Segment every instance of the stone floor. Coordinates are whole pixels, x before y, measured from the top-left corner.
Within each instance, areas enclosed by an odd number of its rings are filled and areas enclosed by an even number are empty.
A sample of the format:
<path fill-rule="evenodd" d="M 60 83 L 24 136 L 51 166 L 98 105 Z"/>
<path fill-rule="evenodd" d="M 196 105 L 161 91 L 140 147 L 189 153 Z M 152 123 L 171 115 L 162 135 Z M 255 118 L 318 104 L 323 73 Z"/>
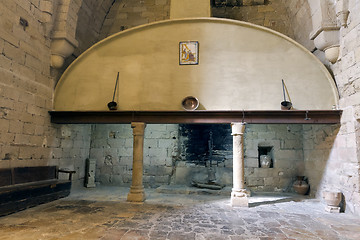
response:
<path fill-rule="evenodd" d="M 150 189 L 146 190 L 147 200 L 145 204 L 130 204 L 125 201 L 128 189 L 116 187 L 100 187 L 95 189 L 80 189 L 72 192 L 69 197 L 0 218 L 0 239 L 32 239 L 84 239 L 88 240 L 93 239 L 173 239 L 184 240 L 197 239 L 209 239 L 213 240 L 222 239 L 236 240 L 241 239 L 324 239 L 328 240 L 337 239 L 360 239 L 360 218 L 347 213 L 333 214 L 325 212 L 323 203 L 312 199 L 298 198 L 291 195 L 273 196 L 274 195 L 255 196 L 251 198 L 251 208 L 230 208 L 228 196 L 195 194 L 168 194 L 160 193 Z"/>

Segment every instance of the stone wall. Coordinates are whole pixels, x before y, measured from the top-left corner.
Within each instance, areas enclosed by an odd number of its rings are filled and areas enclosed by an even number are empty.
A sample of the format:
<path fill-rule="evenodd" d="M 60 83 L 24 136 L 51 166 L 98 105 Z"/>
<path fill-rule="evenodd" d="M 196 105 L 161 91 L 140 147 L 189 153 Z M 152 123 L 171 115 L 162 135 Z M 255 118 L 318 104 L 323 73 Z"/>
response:
<path fill-rule="evenodd" d="M 281 0 L 270 0 L 265 2 L 265 4 L 257 5 L 240 6 L 230 7 L 226 7 L 226 5 L 222 7 L 212 7 L 212 16 L 214 17 L 225 18 L 248 22 L 252 23 L 269 28 L 284 34 L 294 39 L 294 33 L 286 6 Z"/>
<path fill-rule="evenodd" d="M 250 189 L 257 192 L 272 191 L 292 191 L 291 185 L 297 175 L 304 175 L 302 125 L 247 125 L 245 136 L 245 170 L 247 185 Z M 189 147 L 187 140 L 184 136 L 179 136 L 179 126 L 175 124 L 160 124 L 158 125 L 147 125 L 145 130 L 144 155 L 144 185 L 151 187 L 170 184 L 181 185 L 191 185 L 192 180 L 207 182 L 208 170 L 201 160 L 197 161 L 187 159 L 185 149 Z M 131 185 L 132 165 L 132 130 L 129 124 L 122 125 L 93 125 L 92 130 L 90 157 L 97 160 L 96 175 L 96 181 L 106 185 L 119 185 L 127 186 Z M 220 150 L 224 154 L 224 161 L 220 161 L 212 166 L 216 174 L 217 182 L 228 186 L 232 186 L 232 143 L 229 150 Z M 271 148 L 270 153 L 273 163 L 270 168 L 261 168 L 259 160 L 259 147 Z M 231 130 L 229 125 L 227 136 L 231 139 Z M 214 155 L 219 151 L 214 149 Z"/>
<path fill-rule="evenodd" d="M 302 128 L 302 125 L 280 125 L 248 124 L 244 136 L 245 172 L 245 180 L 248 188 L 255 192 L 292 191 L 291 186 L 297 175 L 304 175 Z M 181 184 L 190 185 L 193 180 L 206 182 L 208 175 L 207 167 L 185 158 L 184 148 L 184 143 L 187 139 L 180 139 L 180 149 L 179 158 L 176 162 L 172 184 Z M 216 165 L 212 166 L 215 171 L 217 182 L 228 186 L 232 186 L 232 144 L 230 144 L 230 149 L 222 150 L 223 154 L 223 160 Z M 260 156 L 262 153 L 258 149 L 268 149 L 268 153 L 272 159 L 272 163 L 270 168 L 261 167 L 260 162 Z M 231 139 L 231 129 L 229 125 L 227 134 Z"/>
<path fill-rule="evenodd" d="M 120 1 L 116 1 L 111 8 L 105 20 L 104 25 L 101 31 L 101 39 L 111 35 L 124 30 L 137 26 L 153 22 L 158 21 L 169 19 L 170 5 L 170 0 L 141 0 L 137 1 L 131 0 L 124 0 Z"/>
<path fill-rule="evenodd" d="M 127 186 L 131 185 L 132 169 L 133 143 L 132 130 L 130 125 L 126 124 L 117 125 L 93 125 L 92 129 L 90 158 L 96 159 L 96 181 L 106 185 L 114 185 Z M 145 129 L 144 152 L 144 185 L 148 187 L 154 187 L 170 183 L 175 159 L 178 154 L 178 125 L 168 124 L 158 124 L 154 125 L 147 125 Z"/>
<path fill-rule="evenodd" d="M 55 80 L 50 73 L 50 60 L 51 30 L 54 25 L 51 6 L 57 6 L 57 1 L 43 0 L 5 0 L 0 2 L 0 103 L 0 168 L 22 166 L 31 166 L 55 164 L 78 171 L 76 178 L 80 184 L 83 177 L 84 161 L 87 157 L 99 157 L 98 166 L 112 162 L 99 152 L 110 151 L 107 144 L 95 145 L 102 139 L 124 142 L 124 154 L 117 165 L 129 167 L 119 181 L 113 179 L 111 183 L 120 182 L 128 185 L 131 177 L 131 128 L 127 125 L 129 137 L 109 137 L 111 132 L 118 132 L 115 128 L 100 138 L 95 138 L 102 126 L 98 125 L 92 127 L 79 125 L 67 126 L 52 125 L 47 112 L 52 109 L 52 99 Z M 308 176 L 312 189 L 312 194 L 320 197 L 321 190 L 328 188 L 338 189 L 343 192 L 349 210 L 360 214 L 360 181 L 359 177 L 360 143 L 360 95 L 359 91 L 360 67 L 360 6 L 359 2 L 350 0 L 348 26 L 340 28 L 340 57 L 335 64 L 327 64 L 334 75 L 341 96 L 339 108 L 344 111 L 340 126 L 303 126 L 304 165 L 289 169 L 290 175 L 280 175 L 285 181 L 277 186 L 283 190 L 289 183 L 298 170 L 304 169 L 303 174 Z M 94 1 L 74 1 L 76 5 L 81 4 L 77 23 L 65 22 L 76 29 L 76 36 L 80 47 L 74 51 L 76 56 L 96 41 L 109 35 L 141 24 L 169 18 L 169 0 L 129 0 L 115 1 L 114 6 L 112 0 Z M 271 28 L 292 37 L 310 50 L 314 49 L 313 43 L 308 37 L 314 25 L 311 18 L 318 9 L 308 7 L 314 2 L 302 0 L 265 0 L 265 5 L 213 8 L 213 16 L 230 18 L 254 23 Z M 256 148 L 263 139 L 273 144 L 275 149 L 297 162 L 301 154 L 297 148 L 287 149 L 286 144 L 297 141 L 298 137 L 285 142 L 275 136 L 281 131 L 285 138 L 294 130 L 287 132 L 283 126 L 266 126 L 264 130 L 253 131 L 249 124 L 246 135 L 254 142 L 246 142 L 247 184 L 259 190 L 271 190 L 268 183 L 277 179 L 277 175 L 285 173 L 277 167 L 289 163 L 275 154 L 273 169 L 262 169 L 256 166 Z M 147 147 L 156 146 L 147 150 L 145 180 L 149 186 L 157 183 L 175 183 L 174 166 L 178 167 L 185 163 L 180 160 L 174 138 L 167 131 L 177 133 L 175 125 L 147 126 Z M 90 132 L 92 137 L 91 146 L 101 146 L 102 151 L 92 150 L 89 154 Z M 98 168 L 97 176 L 107 174 L 109 168 Z M 27 27 L 20 25 L 20 17 L 29 22 Z M 220 174 L 227 177 L 222 181 L 231 181 L 230 174 Z M 159 148 L 166 142 L 171 143 L 169 148 Z M 108 177 L 120 174 L 108 174 L 104 182 L 110 182 Z M 164 171 L 155 181 L 158 171 Z M 229 161 L 222 169 L 231 165 Z M 280 128 L 274 132 L 271 127 Z"/>
<path fill-rule="evenodd" d="M 292 38 L 301 44 L 305 47 L 311 52 L 315 47 L 314 42 L 310 40 L 309 36 L 313 29 L 312 28 L 313 24 L 312 23 L 312 15 L 313 13 L 310 8 L 308 1 L 300 0 L 290 0 L 292 1 L 285 0 L 281 0 L 280 3 L 285 6 L 287 12 L 289 17 L 288 17 L 287 21 L 290 21 L 285 25 L 291 26 L 293 34 Z"/>
<path fill-rule="evenodd" d="M 311 10 L 308 2 L 303 0 L 294 0 L 290 1 L 286 0 L 271 0 L 269 1 L 264 1 L 264 4 L 256 5 L 258 4 L 250 4 L 247 6 L 226 6 L 226 4 L 221 7 L 212 7 L 212 13 L 213 17 L 227 18 L 232 19 L 249 22 L 269 28 L 284 34 L 290 37 L 301 44 L 309 50 L 312 51 L 315 47 L 313 41 L 309 40 L 309 36 L 312 31 L 312 15 L 314 14 Z"/>
<path fill-rule="evenodd" d="M 9 1 L 0 1 L 0 80 L 0 168 L 31 166 L 55 165 L 77 171 L 75 178 L 75 185 L 80 182 L 84 175 L 83 161 L 88 157 L 90 135 L 85 126 L 63 126 L 51 124 L 48 111 L 52 109 L 53 94 L 55 82 L 50 73 L 50 45 L 51 41 L 46 34 L 47 26 L 43 24 L 45 21 L 44 12 L 40 9 L 41 1 Z M 28 21 L 28 26 L 20 26 L 20 17 Z"/>
<path fill-rule="evenodd" d="M 54 127 L 51 131 L 51 135 L 48 143 L 48 147 L 52 149 L 49 162 L 49 165 L 54 165 L 58 166 L 63 169 L 71 170 L 75 170 L 76 172 L 73 176 L 73 186 L 79 187 L 84 185 L 86 159 L 89 158 L 90 152 L 91 125 L 80 125 L 54 125 Z M 58 177 L 64 178 L 68 177 L 68 174 L 63 174 Z"/>
<path fill-rule="evenodd" d="M 338 61 L 330 66 L 331 70 L 333 71 L 340 95 L 339 107 L 344 111 L 341 122 L 341 127 L 338 134 L 337 141 L 340 143 L 336 146 L 339 154 L 338 157 L 341 162 L 341 168 L 338 172 L 339 181 L 332 184 L 342 191 L 347 202 L 348 209 L 360 215 L 360 191 L 359 187 L 360 183 L 360 173 L 359 169 L 360 161 L 360 157 L 359 153 L 360 147 L 359 129 L 360 109 L 360 93 L 359 89 L 360 79 L 360 16 L 358 13 L 360 9 L 360 3 L 357 1 L 349 1 L 349 8 L 350 12 L 346 27 L 341 27 L 340 32 L 340 55 Z M 329 179 L 334 176 L 328 176 Z"/>
<path fill-rule="evenodd" d="M 338 135 L 340 129 L 340 125 L 304 125 L 303 138 L 305 176 L 308 177 L 311 188 L 310 195 L 320 198 L 322 197 L 322 190 L 329 190 L 327 191 L 335 190 L 340 191 L 338 184 L 343 166 L 342 162 L 343 158 L 340 157 L 341 151 L 346 149 L 346 139 Z"/>
<path fill-rule="evenodd" d="M 109 10 L 113 4 L 115 0 L 87 0 L 82 2 L 81 6 L 78 12 L 77 22 L 71 23 L 72 25 L 76 26 L 76 32 L 75 37 L 78 42 L 78 47 L 75 48 L 73 54 L 65 59 L 64 65 L 58 71 L 53 71 L 53 75 L 56 80 L 58 80 L 69 65 L 79 56 L 85 51 L 100 40 L 100 33 Z"/>
<path fill-rule="evenodd" d="M 42 25 L 43 17 L 42 13 L 39 9 L 39 1 L 7 1 L 0 1 L 0 14 L 1 18 L 0 25 L 0 96 L 0 168 L 22 166 L 47 165 L 51 154 L 51 148 L 47 147 L 52 127 L 49 122 L 49 116 L 47 111 L 52 108 L 52 96 L 54 83 L 50 76 L 50 53 L 49 48 L 50 44 L 50 40 L 44 37 L 45 33 L 44 29 Z M 25 19 L 28 23 L 27 27 L 20 26 L 20 18 Z"/>
<path fill-rule="evenodd" d="M 94 44 L 99 41 L 100 32 L 103 26 L 104 22 L 109 10 L 114 2 L 114 0 L 85 0 L 82 4 L 78 14 L 78 19 L 76 33 L 76 38 L 79 43 L 79 47 L 75 50 L 74 55 L 78 56 Z"/>
<path fill-rule="evenodd" d="M 302 125 L 291 125 L 281 124 L 266 125 L 260 124 L 258 125 L 247 125 L 245 135 L 244 146 L 245 144 L 245 180 L 248 188 L 256 192 L 287 192 L 292 191 L 292 184 L 296 176 L 302 176 L 304 172 L 303 157 Z M 259 154 L 260 156 L 259 148 L 268 148 L 268 155 L 270 155 L 272 159 L 272 165 L 268 168 L 261 167 L 259 160 Z"/>

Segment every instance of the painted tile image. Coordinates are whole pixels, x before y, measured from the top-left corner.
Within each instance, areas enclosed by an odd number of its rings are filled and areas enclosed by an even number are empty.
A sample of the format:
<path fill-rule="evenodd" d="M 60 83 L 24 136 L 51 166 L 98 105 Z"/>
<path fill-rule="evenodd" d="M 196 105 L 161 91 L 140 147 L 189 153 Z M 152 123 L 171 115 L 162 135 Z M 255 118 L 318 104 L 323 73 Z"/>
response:
<path fill-rule="evenodd" d="M 180 42 L 179 46 L 179 50 L 180 62 L 179 60 L 180 65 L 195 65 L 199 63 L 199 47 L 198 49 L 199 43 L 196 41 L 188 41 L 186 42 Z"/>

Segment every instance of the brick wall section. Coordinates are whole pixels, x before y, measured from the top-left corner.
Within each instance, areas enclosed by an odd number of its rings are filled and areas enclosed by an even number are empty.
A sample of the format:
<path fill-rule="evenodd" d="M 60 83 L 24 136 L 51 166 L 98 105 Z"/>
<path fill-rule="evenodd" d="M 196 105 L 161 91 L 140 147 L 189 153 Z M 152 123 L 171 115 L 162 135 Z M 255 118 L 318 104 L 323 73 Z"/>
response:
<path fill-rule="evenodd" d="M 170 7 L 170 0 L 124 0 L 120 1 L 115 2 L 105 20 L 104 25 L 101 32 L 101 38 L 104 38 L 118 32 L 137 26 L 158 21 L 169 19 Z"/>

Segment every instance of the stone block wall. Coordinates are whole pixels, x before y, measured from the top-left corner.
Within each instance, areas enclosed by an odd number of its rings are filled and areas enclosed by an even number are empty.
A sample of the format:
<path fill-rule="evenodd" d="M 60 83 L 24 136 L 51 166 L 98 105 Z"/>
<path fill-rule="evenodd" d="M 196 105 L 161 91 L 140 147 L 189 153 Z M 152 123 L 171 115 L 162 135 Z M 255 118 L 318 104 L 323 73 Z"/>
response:
<path fill-rule="evenodd" d="M 338 135 L 340 129 L 340 125 L 304 125 L 303 140 L 305 176 L 308 177 L 310 186 L 310 195 L 320 198 L 322 197 L 322 191 L 325 190 L 329 191 L 334 190 L 338 191 L 340 190 L 338 185 L 341 173 L 343 170 L 343 157 L 339 158 L 341 149 L 346 150 L 346 139 Z M 350 151 L 348 155 L 352 155 Z"/>
<path fill-rule="evenodd" d="M 89 132 L 93 136 L 99 126 L 90 127 L 81 125 L 65 126 L 71 134 L 65 134 L 62 126 L 51 124 L 48 112 L 52 107 L 53 90 L 57 79 L 56 74 L 50 67 L 51 30 L 54 25 L 55 7 L 61 1 L 49 0 L 0 0 L 0 164 L 0 168 L 22 166 L 33 166 L 55 164 L 68 168 L 79 169 L 77 179 L 82 179 L 84 174 L 81 169 L 85 159 L 97 151 L 89 153 L 90 137 Z M 360 75 L 360 2 L 349 0 L 350 12 L 346 27 L 340 28 L 340 56 L 335 64 L 326 63 L 334 76 L 340 93 L 339 108 L 343 110 L 341 125 L 336 128 L 326 126 L 322 127 L 304 126 L 303 146 L 304 164 L 288 171 L 293 175 L 303 168 L 312 186 L 312 194 L 316 195 L 329 186 L 340 189 L 343 193 L 349 210 L 360 214 L 360 152 L 360 103 L 359 87 Z M 119 1 L 105 0 L 98 1 L 92 0 L 80 1 L 64 1 L 80 7 L 77 17 L 72 15 L 63 24 L 69 24 L 72 30 L 76 29 L 76 39 L 80 44 L 74 55 L 78 55 L 96 41 L 119 31 L 146 23 L 168 19 L 170 0 L 123 0 Z M 260 5 L 213 8 L 213 16 L 247 21 L 271 28 L 293 38 L 310 50 L 314 50 L 313 42 L 307 38 L 312 30 L 312 17 L 318 9 L 311 8 L 313 1 L 295 0 L 269 0 Z M 274 148 L 293 159 L 297 159 L 300 151 L 293 149 L 289 150 L 286 144 L 295 143 L 297 139 L 289 139 L 284 143 L 276 137 L 277 132 L 284 132 L 284 129 L 275 131 L 275 138 L 271 135 L 272 130 L 267 126 L 265 131 L 252 131 L 250 125 L 246 133 L 252 142 L 246 143 L 246 158 L 248 183 L 256 188 L 266 190 L 271 176 L 276 181 L 275 168 L 289 164 L 276 156 L 273 169 L 263 169 L 256 167 L 256 144 L 260 144 L 260 138 L 274 144 Z M 147 144 L 158 147 L 147 151 L 147 162 L 157 162 L 155 155 L 160 154 L 161 158 L 155 167 L 149 164 L 145 178 L 148 183 L 154 181 L 155 172 L 163 172 L 162 182 L 174 182 L 174 173 L 181 175 L 180 171 L 174 172 L 174 167 L 179 170 L 183 164 L 175 145 L 164 152 L 158 148 L 167 142 L 177 141 L 166 136 L 160 136 L 147 139 Z M 218 170 L 219 176 L 227 176 L 222 181 L 227 182 L 231 181 L 230 171 L 224 170 L 231 165 L 230 161 Z M 124 175 L 120 182 L 129 183 L 131 171 L 127 168 Z M 120 160 L 130 163 L 129 149 L 125 149 L 125 155 Z M 20 17 L 28 21 L 28 26 L 20 26 Z M 262 175 L 263 180 L 252 179 L 256 174 Z M 314 170 L 314 167 L 324 167 L 322 173 Z M 130 146 L 131 140 L 125 140 L 124 146 Z M 98 140 L 93 138 L 91 144 L 95 144 Z M 108 150 L 107 145 L 103 145 L 103 151 Z M 172 177 L 168 177 L 170 167 Z M 319 145 L 318 138 L 324 142 Z M 154 129 L 153 134 L 160 131 Z M 290 175 L 285 177 L 290 181 Z M 333 140 L 335 145 L 330 146 Z M 323 154 L 328 155 L 326 160 Z M 278 171 L 281 177 L 282 171 Z"/>
<path fill-rule="evenodd" d="M 281 0 L 280 3 L 285 6 L 287 12 L 289 16 L 287 20 L 286 26 L 291 26 L 293 34 L 291 37 L 296 41 L 300 43 L 310 51 L 312 51 L 315 47 L 314 42 L 310 40 L 309 35 L 313 30 L 312 15 L 314 14 L 311 10 L 308 1 L 300 0 L 294 0 L 290 1 L 286 0 Z"/>
<path fill-rule="evenodd" d="M 107 185 L 114 185 L 127 186 L 131 185 L 132 171 L 133 141 L 132 130 L 130 124 L 109 125 L 93 125 L 92 129 L 90 158 L 96 159 L 96 180 L 102 184 Z M 173 163 L 178 154 L 178 125 L 168 124 L 155 124 L 153 125 L 147 125 L 145 129 L 144 152 L 144 176 L 143 174 L 144 185 L 148 187 L 154 187 L 170 183 L 173 170 Z"/>
<path fill-rule="evenodd" d="M 252 190 L 257 192 L 272 191 L 292 191 L 291 186 L 297 175 L 304 175 L 302 125 L 247 125 L 245 136 L 245 171 L 247 186 Z M 173 124 L 155 124 L 146 126 L 144 145 L 144 185 L 150 187 L 170 184 L 181 185 L 191 185 L 192 180 L 206 182 L 208 175 L 208 170 L 206 166 L 187 160 L 186 155 L 183 151 L 186 140 L 179 136 L 179 125 Z M 97 160 L 96 173 L 96 180 L 102 184 L 109 185 L 129 186 L 131 182 L 132 170 L 132 140 L 132 129 L 127 123 L 122 125 L 92 125 L 90 157 Z M 232 145 L 228 155 L 217 166 L 213 166 L 218 183 L 232 186 Z M 272 151 L 268 153 L 272 156 L 273 163 L 271 168 L 261 168 L 259 161 L 259 147 L 271 147 Z"/>
<path fill-rule="evenodd" d="M 42 24 L 43 17 L 42 13 L 39 9 L 39 1 L 6 1 L 0 1 L 0 14 L 1 18 L 0 25 L 0 168 L 23 166 L 32 166 L 47 165 L 51 151 L 48 145 L 51 127 L 49 120 L 48 110 L 52 108 L 52 96 L 54 84 L 50 76 L 49 53 L 50 40 L 43 37 L 45 33 Z M 28 23 L 27 27 L 20 25 L 20 18 L 25 19 Z"/>
<path fill-rule="evenodd" d="M 169 19 L 170 7 L 170 0 L 140 0 L 136 1 L 132 0 L 124 0 L 120 1 L 116 1 L 110 10 L 106 17 L 101 33 L 101 38 L 104 38 L 118 32 L 137 26 L 158 21 Z"/>
<path fill-rule="evenodd" d="M 267 27 L 274 30 L 284 34 L 294 39 L 294 33 L 292 28 L 289 14 L 284 3 L 280 0 L 269 0 L 264 3 L 259 5 L 254 0 L 254 4 L 245 4 L 242 6 L 228 7 L 227 8 L 225 4 L 223 7 L 212 7 L 212 16 L 214 17 L 231 19 L 253 23 L 262 26 Z M 253 2 L 251 1 L 244 1 L 247 2 Z"/>
<path fill-rule="evenodd" d="M 85 0 L 82 4 L 78 14 L 78 19 L 76 33 L 76 38 L 79 43 L 79 47 L 75 50 L 74 55 L 78 56 L 94 44 L 99 41 L 100 32 L 103 26 L 104 22 L 109 10 L 113 4 L 114 0 Z"/>
<path fill-rule="evenodd" d="M 58 166 L 63 169 L 71 170 L 75 170 L 76 172 L 73 176 L 73 186 L 79 187 L 84 185 L 85 169 L 86 159 L 89 158 L 90 152 L 91 129 L 91 125 L 80 125 L 54 125 L 54 127 L 51 131 L 51 136 L 48 143 L 48 147 L 52 149 L 49 161 L 49 165 L 54 165 Z M 58 178 L 66 178 L 69 176 L 66 174 L 60 174 Z"/>
<path fill-rule="evenodd" d="M 359 125 L 360 113 L 360 93 L 359 89 L 360 79 L 360 16 L 358 13 L 360 9 L 360 5 L 358 1 L 349 1 L 349 8 L 350 13 L 348 19 L 346 27 L 341 27 L 340 32 L 340 56 L 335 64 L 330 64 L 330 68 L 334 75 L 339 91 L 340 97 L 339 108 L 343 110 L 340 129 L 336 141 L 337 145 L 338 157 L 341 161 L 341 168 L 338 172 L 338 181 L 332 184 L 336 187 L 344 194 L 348 209 L 360 215 L 360 172 L 359 168 L 360 162 L 360 156 L 359 152 L 360 148 L 360 129 Z M 332 176 L 328 175 L 327 181 L 331 181 Z"/>
<path fill-rule="evenodd" d="M 52 109 L 52 100 L 55 82 L 50 73 L 50 46 L 51 40 L 47 37 L 44 13 L 41 9 L 43 2 L 31 0 L 20 1 L 6 0 L 0 2 L 0 14 L 1 18 L 0 25 L 0 168 L 55 165 L 77 171 L 74 182 L 80 182 L 84 175 L 83 162 L 88 156 L 90 136 L 85 126 L 63 126 L 51 124 L 48 111 Z M 20 18 L 25 19 L 29 24 L 25 27 L 20 24 Z"/>
<path fill-rule="evenodd" d="M 303 154 L 302 125 L 282 125 L 278 124 L 266 125 L 261 124 L 257 125 L 246 125 L 244 145 L 245 161 L 245 180 L 249 189 L 258 192 L 280 192 L 284 191 L 287 192 L 292 191 L 292 184 L 296 177 L 304 175 Z M 266 148 L 271 149 L 268 153 L 272 159 L 272 165 L 268 168 L 261 167 L 259 160 L 259 148 Z"/>

